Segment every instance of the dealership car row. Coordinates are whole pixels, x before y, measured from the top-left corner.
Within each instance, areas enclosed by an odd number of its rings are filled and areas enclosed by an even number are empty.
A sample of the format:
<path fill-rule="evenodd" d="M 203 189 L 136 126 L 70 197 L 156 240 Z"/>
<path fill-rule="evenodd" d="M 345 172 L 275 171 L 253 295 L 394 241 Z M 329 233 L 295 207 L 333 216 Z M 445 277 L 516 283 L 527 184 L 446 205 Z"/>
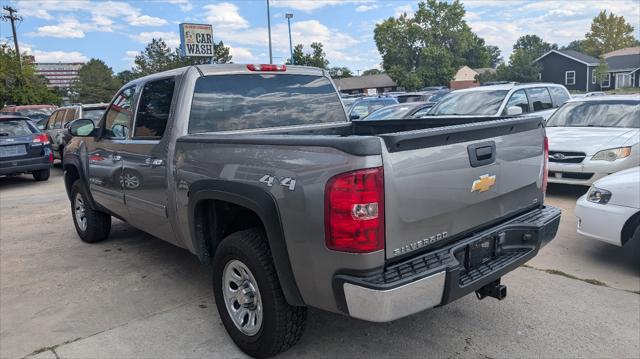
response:
<path fill-rule="evenodd" d="M 631 239 L 640 239 L 640 138 L 640 95 L 607 96 L 602 93 L 583 94 L 571 96 L 564 86 L 550 83 L 502 83 L 451 91 L 444 87 L 430 87 L 418 92 L 399 92 L 359 97 L 345 95 L 342 100 L 351 121 L 372 121 L 421 119 L 427 121 L 435 116 L 492 116 L 498 118 L 506 116 L 531 115 L 543 117 L 546 122 L 549 151 L 548 175 L 550 183 L 590 186 L 589 192 L 579 199 L 577 204 L 578 232 L 584 235 L 621 246 Z M 78 104 L 58 108 L 51 105 L 7 106 L 0 111 L 0 176 L 31 172 L 36 180 L 46 180 L 54 159 L 62 159 L 65 144 L 72 138 L 67 129 L 71 122 L 81 118 L 98 123 L 109 104 L 97 104 Z M 601 222 L 609 224 L 602 227 Z"/>

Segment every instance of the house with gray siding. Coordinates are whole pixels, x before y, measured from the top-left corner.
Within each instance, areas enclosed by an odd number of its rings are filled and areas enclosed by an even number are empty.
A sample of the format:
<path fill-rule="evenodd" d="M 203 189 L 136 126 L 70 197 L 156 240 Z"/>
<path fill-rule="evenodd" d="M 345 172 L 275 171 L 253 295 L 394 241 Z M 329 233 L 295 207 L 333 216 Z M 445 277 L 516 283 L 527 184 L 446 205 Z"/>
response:
<path fill-rule="evenodd" d="M 608 66 L 608 76 L 600 85 L 596 78 L 596 69 L 599 62 L 597 58 L 572 50 L 551 50 L 534 61 L 542 67 L 538 80 L 545 82 L 550 82 L 564 85 L 568 90 L 589 92 L 594 91 L 603 91 L 625 87 L 640 87 L 640 54 L 633 51 L 618 51 L 604 56 Z"/>

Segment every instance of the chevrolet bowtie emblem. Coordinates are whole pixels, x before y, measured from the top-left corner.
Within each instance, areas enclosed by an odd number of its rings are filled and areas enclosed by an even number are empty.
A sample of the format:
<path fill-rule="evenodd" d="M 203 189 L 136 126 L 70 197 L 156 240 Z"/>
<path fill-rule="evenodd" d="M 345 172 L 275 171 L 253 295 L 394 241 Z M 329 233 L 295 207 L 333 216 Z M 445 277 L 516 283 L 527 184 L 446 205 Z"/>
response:
<path fill-rule="evenodd" d="M 496 180 L 496 176 L 494 175 L 490 176 L 487 174 L 485 175 L 481 175 L 478 180 L 474 181 L 471 188 L 471 192 L 477 191 L 479 192 L 483 192 L 487 191 L 495 184 Z"/>

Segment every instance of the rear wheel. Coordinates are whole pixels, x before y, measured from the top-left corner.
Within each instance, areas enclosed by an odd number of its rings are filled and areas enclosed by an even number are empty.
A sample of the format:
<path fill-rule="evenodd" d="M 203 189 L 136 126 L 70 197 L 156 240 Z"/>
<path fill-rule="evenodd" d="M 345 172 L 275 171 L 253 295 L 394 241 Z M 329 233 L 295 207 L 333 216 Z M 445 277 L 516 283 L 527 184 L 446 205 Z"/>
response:
<path fill-rule="evenodd" d="M 37 181 L 46 181 L 49 179 L 50 175 L 50 169 L 43 169 L 45 170 L 40 170 L 32 172 L 33 178 Z"/>
<path fill-rule="evenodd" d="M 108 237 L 111 225 L 111 216 L 105 213 L 92 209 L 88 201 L 88 196 L 85 189 L 80 180 L 76 180 L 72 186 L 71 191 L 71 207 L 75 228 L 82 241 L 89 243 L 93 243 L 103 240 Z"/>
<path fill-rule="evenodd" d="M 217 247 L 213 263 L 213 290 L 219 314 L 228 333 L 239 348 L 249 355 L 255 357 L 269 357 L 285 351 L 294 345 L 301 337 L 306 319 L 306 307 L 289 306 L 285 299 L 273 264 L 272 257 L 263 232 L 257 229 L 238 231 L 230 235 Z"/>

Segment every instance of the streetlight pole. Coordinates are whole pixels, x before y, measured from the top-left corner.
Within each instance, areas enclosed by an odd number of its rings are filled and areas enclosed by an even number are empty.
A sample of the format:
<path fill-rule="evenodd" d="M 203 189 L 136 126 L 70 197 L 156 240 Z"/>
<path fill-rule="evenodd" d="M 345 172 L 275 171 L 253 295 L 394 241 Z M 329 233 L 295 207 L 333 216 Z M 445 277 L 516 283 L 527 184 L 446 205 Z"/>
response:
<path fill-rule="evenodd" d="M 290 51 L 290 58 L 291 64 L 295 64 L 295 62 L 293 56 L 292 43 L 291 30 L 291 26 L 290 21 L 292 17 L 293 19 L 293 15 L 292 13 L 288 13 L 284 15 L 287 18 L 289 35 Z"/>
<path fill-rule="evenodd" d="M 269 0 L 266 0 L 267 6 L 268 27 L 268 31 L 269 51 L 269 63 L 271 64 L 273 63 L 272 50 L 271 34 L 270 17 L 270 13 Z"/>

